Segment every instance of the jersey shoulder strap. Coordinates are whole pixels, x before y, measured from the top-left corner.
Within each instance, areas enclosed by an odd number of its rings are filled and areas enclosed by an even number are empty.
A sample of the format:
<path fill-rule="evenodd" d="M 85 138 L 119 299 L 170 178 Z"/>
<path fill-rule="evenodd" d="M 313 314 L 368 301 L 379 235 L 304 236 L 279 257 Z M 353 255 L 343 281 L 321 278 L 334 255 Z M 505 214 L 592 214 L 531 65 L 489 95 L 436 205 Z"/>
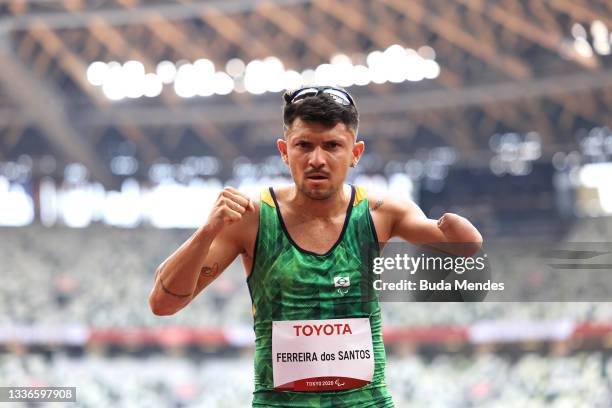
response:
<path fill-rule="evenodd" d="M 355 196 L 353 204 L 353 206 L 357 206 L 363 201 L 367 201 L 367 193 L 365 189 L 363 187 L 355 185 Z"/>
<path fill-rule="evenodd" d="M 269 187 L 267 188 L 266 188 L 261 192 L 260 197 L 261 205 L 263 206 L 264 204 L 271 208 L 275 209 L 277 207 L 276 206 L 271 194 L 270 187 Z"/>

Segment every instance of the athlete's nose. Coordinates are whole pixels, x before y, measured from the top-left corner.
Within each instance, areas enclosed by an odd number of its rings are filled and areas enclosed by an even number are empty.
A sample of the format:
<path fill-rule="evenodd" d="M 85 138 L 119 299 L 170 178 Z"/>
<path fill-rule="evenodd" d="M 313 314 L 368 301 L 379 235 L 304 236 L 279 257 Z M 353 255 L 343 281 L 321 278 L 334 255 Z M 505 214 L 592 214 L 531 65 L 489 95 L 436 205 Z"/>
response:
<path fill-rule="evenodd" d="M 309 165 L 314 168 L 319 169 L 321 169 L 325 164 L 324 156 L 324 152 L 322 148 L 320 147 L 315 147 L 311 154 L 310 153 L 309 161 Z"/>

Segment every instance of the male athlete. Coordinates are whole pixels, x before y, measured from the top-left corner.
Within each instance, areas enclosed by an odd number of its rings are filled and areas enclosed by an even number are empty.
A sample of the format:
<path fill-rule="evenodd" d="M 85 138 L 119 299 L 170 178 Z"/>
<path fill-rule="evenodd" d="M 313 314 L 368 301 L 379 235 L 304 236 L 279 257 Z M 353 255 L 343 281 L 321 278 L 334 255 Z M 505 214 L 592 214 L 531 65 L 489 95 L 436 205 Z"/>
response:
<path fill-rule="evenodd" d="M 368 264 L 378 253 L 378 243 L 397 237 L 414 244 L 449 243 L 471 243 L 474 253 L 481 247 L 482 237 L 469 220 L 448 212 L 438 220 L 428 219 L 414 202 L 371 196 L 362 188 L 344 184 L 349 168 L 357 165 L 364 151 L 364 141 L 357 141 L 358 113 L 352 97 L 342 89 L 330 87 L 312 87 L 284 93 L 284 137 L 276 141 L 282 160 L 289 166 L 294 185 L 268 188 L 255 201 L 234 188 L 225 188 L 219 195 L 206 223 L 159 266 L 149 301 L 155 315 L 172 315 L 187 305 L 241 253 L 251 296 L 256 339 L 254 407 L 332 407 L 337 408 L 394 407 L 385 383 L 385 353 L 381 332 L 381 314 L 377 298 L 368 298 Z"/>

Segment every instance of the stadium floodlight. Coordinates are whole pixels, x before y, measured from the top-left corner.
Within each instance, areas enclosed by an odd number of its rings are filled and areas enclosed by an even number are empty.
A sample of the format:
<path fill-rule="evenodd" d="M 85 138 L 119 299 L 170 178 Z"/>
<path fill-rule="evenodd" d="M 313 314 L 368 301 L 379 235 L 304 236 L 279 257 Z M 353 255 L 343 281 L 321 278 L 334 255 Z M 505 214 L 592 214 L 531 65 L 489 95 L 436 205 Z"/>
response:
<path fill-rule="evenodd" d="M 156 69 L 156 73 L 159 78 L 163 84 L 168 84 L 172 83 L 175 79 L 177 73 L 177 69 L 174 63 L 170 61 L 165 60 L 158 63 Z"/>
<path fill-rule="evenodd" d="M 179 67 L 174 83 L 174 88 L 177 95 L 183 98 L 190 98 L 196 95 L 196 88 L 195 84 L 197 81 L 195 70 L 193 64 L 184 64 Z"/>
<path fill-rule="evenodd" d="M 130 75 L 144 75 L 145 73 L 145 69 L 144 65 L 140 62 L 135 60 L 132 60 L 128 61 L 123 64 L 123 68 L 126 73 Z"/>
<path fill-rule="evenodd" d="M 134 157 L 121 155 L 112 158 L 110 162 L 110 167 L 113 174 L 123 176 L 133 175 L 138 169 L 138 162 Z"/>
<path fill-rule="evenodd" d="M 371 52 L 367 55 L 366 60 L 368 67 L 372 67 L 377 64 L 382 56 L 382 52 L 377 50 Z"/>
<path fill-rule="evenodd" d="M 587 38 L 587 33 L 585 29 L 581 24 L 577 23 L 574 23 L 571 30 L 572 36 L 576 39 L 577 39 L 581 38 L 586 40 Z"/>
<path fill-rule="evenodd" d="M 95 86 L 99 86 L 103 85 L 104 81 L 109 70 L 109 66 L 105 63 L 101 61 L 95 61 L 90 64 L 88 68 L 86 73 L 88 81 Z"/>
<path fill-rule="evenodd" d="M 371 81 L 377 84 L 382 84 L 387 82 L 387 78 L 385 64 L 385 60 L 384 56 L 382 52 L 377 50 L 372 52 L 368 54 L 367 59 L 367 63 L 370 71 L 370 75 Z"/>
<path fill-rule="evenodd" d="M 35 217 L 34 202 L 23 186 L 17 183 L 11 185 L 7 180 L 0 176 L 0 225 L 5 226 L 11 226 L 16 227 L 29 225 L 33 222 Z"/>
<path fill-rule="evenodd" d="M 599 20 L 594 20 L 591 24 L 590 30 L 593 37 L 595 37 L 602 36 L 607 37 L 608 33 L 608 30 L 606 26 L 603 22 Z"/>
<path fill-rule="evenodd" d="M 436 61 L 432 60 L 426 60 L 422 62 L 423 68 L 423 76 L 428 79 L 434 79 L 438 77 L 440 73 L 440 67 L 438 63 Z"/>
<path fill-rule="evenodd" d="M 343 54 L 336 54 L 330 59 L 330 63 L 333 65 L 351 64 L 352 66 L 352 62 L 351 60 L 347 55 Z"/>
<path fill-rule="evenodd" d="M 363 65 L 357 65 L 353 67 L 353 78 L 355 85 L 362 86 L 368 85 L 371 81 L 369 69 Z"/>
<path fill-rule="evenodd" d="M 399 45 L 395 44 L 388 47 L 383 53 L 383 61 L 382 66 L 384 68 L 386 80 L 393 83 L 400 83 L 405 81 L 405 76 L 403 67 L 409 63 L 409 59 L 404 48 Z"/>
<path fill-rule="evenodd" d="M 332 65 L 325 63 L 318 66 L 315 70 L 315 82 L 317 86 L 332 85 L 336 85 L 336 76 Z"/>
<path fill-rule="evenodd" d="M 297 89 L 303 86 L 303 78 L 301 74 L 293 70 L 289 70 L 285 72 L 283 81 L 285 89 Z"/>
<path fill-rule="evenodd" d="M 593 55 L 593 50 L 591 46 L 587 40 L 583 38 L 577 38 L 574 42 L 574 47 L 576 52 L 581 56 L 587 58 L 591 58 Z"/>
<path fill-rule="evenodd" d="M 207 59 L 199 59 L 193 63 L 192 79 L 190 79 L 191 85 L 197 95 L 205 97 L 213 95 L 215 93 L 216 89 L 215 67 L 213 62 Z"/>
<path fill-rule="evenodd" d="M 303 86 L 314 86 L 316 83 L 316 75 L 314 70 L 312 69 L 306 69 L 301 72 Z"/>
<path fill-rule="evenodd" d="M 363 54 L 355 54 L 352 59 L 348 55 L 341 53 L 332 56 L 329 63 L 323 63 L 315 68 L 307 68 L 301 72 L 287 69 L 278 57 L 270 56 L 262 60 L 256 59 L 246 63 L 238 58 L 233 58 L 225 63 L 225 72 L 215 70 L 215 65 L 211 60 L 204 58 L 199 59 L 192 63 L 183 60 L 175 63 L 165 60 L 158 63 L 154 73 L 146 73 L 144 65 L 140 61 L 130 60 L 122 65 L 114 61 L 107 63 L 96 61 L 90 64 L 87 70 L 87 79 L 94 86 L 102 86 L 103 93 L 109 100 L 120 100 L 126 98 L 155 97 L 161 94 L 164 84 L 174 84 L 174 89 L 177 95 L 183 98 L 196 96 L 226 95 L 232 92 L 247 92 L 256 95 L 304 86 L 333 85 L 348 87 L 355 85 L 365 86 L 371 83 L 381 84 L 386 82 L 399 83 L 406 81 L 417 81 L 437 78 L 440 73 L 440 66 L 435 60 L 436 53 L 431 47 L 426 45 L 419 48 L 418 52 L 410 48 L 404 48 L 398 44 L 393 44 L 383 51 L 377 50 L 370 52 L 367 56 Z M 579 38 L 567 47 L 576 47 L 576 52 L 582 55 L 592 54 L 593 50 L 587 41 Z M 610 44 L 595 44 L 596 51 L 602 55 L 610 52 Z M 596 24 L 594 30 L 601 34 L 602 28 Z"/>
<path fill-rule="evenodd" d="M 270 92 L 279 92 L 284 90 L 284 81 L 283 81 L 285 70 L 284 66 L 281 60 L 276 57 L 271 56 L 264 59 L 263 63 L 266 65 L 265 73 L 263 76 L 266 90 Z"/>
<path fill-rule="evenodd" d="M 234 78 L 234 91 L 238 93 L 243 93 L 247 92 L 244 82 L 244 77 L 238 77 Z"/>
<path fill-rule="evenodd" d="M 404 68 L 405 68 L 404 73 L 406 80 L 415 82 L 423 80 L 425 78 L 426 68 L 427 70 L 426 62 L 415 50 L 410 49 L 406 52 L 406 56 Z"/>
<path fill-rule="evenodd" d="M 428 60 L 435 60 L 436 56 L 436 54 L 435 50 L 431 47 L 427 45 L 424 45 L 419 48 L 417 52 L 423 59 Z M 408 53 L 410 49 L 408 47 L 406 50 L 407 54 Z"/>
<path fill-rule="evenodd" d="M 611 43 L 608 41 L 607 36 L 602 39 L 603 38 L 596 38 L 594 42 L 593 47 L 598 54 L 603 56 L 610 55 L 611 51 Z"/>
<path fill-rule="evenodd" d="M 593 47 L 599 55 L 609 55 L 611 51 L 611 44 L 609 40 L 609 34 L 608 29 L 604 23 L 600 20 L 596 20 L 592 22 L 590 30 L 593 38 Z"/>
<path fill-rule="evenodd" d="M 213 83 L 215 93 L 221 95 L 226 95 L 232 92 L 234 88 L 234 82 L 228 74 L 224 72 L 218 72 L 214 74 L 212 83 Z"/>
<path fill-rule="evenodd" d="M 353 65 L 351 59 L 347 56 L 343 54 L 338 54 L 332 57 L 330 61 L 335 73 L 335 83 L 343 87 L 348 87 L 354 85 L 354 80 Z"/>
<path fill-rule="evenodd" d="M 143 96 L 144 92 L 144 85 L 145 67 L 140 61 L 131 60 L 123 64 L 122 71 L 123 76 L 122 81 L 126 85 L 125 95 L 129 98 L 137 99 Z"/>
<path fill-rule="evenodd" d="M 102 88 L 104 95 L 109 99 L 115 101 L 123 100 L 126 96 L 126 91 L 127 87 L 125 82 L 124 73 L 121 65 L 117 63 L 116 65 L 111 65 L 109 62 L 109 70 L 105 78 Z"/>
<path fill-rule="evenodd" d="M 244 75 L 245 70 L 246 66 L 244 62 L 241 59 L 237 58 L 231 58 L 226 64 L 226 72 L 231 76 L 235 78 L 235 77 L 239 77 Z"/>
<path fill-rule="evenodd" d="M 199 75 L 195 75 L 193 79 L 193 85 L 195 92 L 198 96 L 205 97 L 212 96 L 215 92 L 216 87 L 215 82 L 215 74 Z"/>
<path fill-rule="evenodd" d="M 145 96 L 150 98 L 159 96 L 161 94 L 163 87 L 162 81 L 157 74 L 149 73 L 144 76 L 143 92 Z"/>
<path fill-rule="evenodd" d="M 342 87 L 349 87 L 354 85 L 355 81 L 353 68 L 352 64 L 347 66 L 335 66 L 336 84 Z"/>
<path fill-rule="evenodd" d="M 266 73 L 267 66 L 263 61 L 255 59 L 249 62 L 246 67 L 245 72 L 245 76 L 244 80 L 246 89 L 249 93 L 257 95 L 265 93 L 267 90 L 266 78 L 267 72 Z"/>
<path fill-rule="evenodd" d="M 406 66 L 405 75 L 406 80 L 413 82 L 417 82 L 423 80 L 425 77 L 423 68 L 421 64 L 417 63 L 413 63 Z"/>
<path fill-rule="evenodd" d="M 142 208 L 142 198 L 140 186 L 136 180 L 132 178 L 127 178 L 122 183 L 120 192 L 114 191 L 107 192 L 104 203 L 103 211 L 103 219 L 106 224 L 116 226 L 127 228 L 134 228 L 140 223 L 142 215 L 141 206 Z"/>
<path fill-rule="evenodd" d="M 195 71 L 197 75 L 211 76 L 215 74 L 215 68 L 214 64 L 211 60 L 205 59 L 197 59 L 193 64 Z"/>

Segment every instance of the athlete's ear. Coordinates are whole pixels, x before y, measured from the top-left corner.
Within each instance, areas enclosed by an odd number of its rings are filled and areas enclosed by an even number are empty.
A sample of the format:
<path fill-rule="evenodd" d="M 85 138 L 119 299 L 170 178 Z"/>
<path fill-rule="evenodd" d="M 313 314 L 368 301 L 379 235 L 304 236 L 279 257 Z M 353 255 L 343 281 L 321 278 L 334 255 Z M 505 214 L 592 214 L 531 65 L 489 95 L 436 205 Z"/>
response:
<path fill-rule="evenodd" d="M 287 143 L 288 142 L 284 139 L 279 138 L 278 140 L 277 138 L 277 147 L 281 155 L 282 161 L 286 164 L 288 164 Z"/>
<path fill-rule="evenodd" d="M 355 167 L 360 159 L 362 155 L 364 152 L 365 147 L 365 143 L 363 141 L 359 141 L 354 143 L 352 150 L 351 167 Z"/>

